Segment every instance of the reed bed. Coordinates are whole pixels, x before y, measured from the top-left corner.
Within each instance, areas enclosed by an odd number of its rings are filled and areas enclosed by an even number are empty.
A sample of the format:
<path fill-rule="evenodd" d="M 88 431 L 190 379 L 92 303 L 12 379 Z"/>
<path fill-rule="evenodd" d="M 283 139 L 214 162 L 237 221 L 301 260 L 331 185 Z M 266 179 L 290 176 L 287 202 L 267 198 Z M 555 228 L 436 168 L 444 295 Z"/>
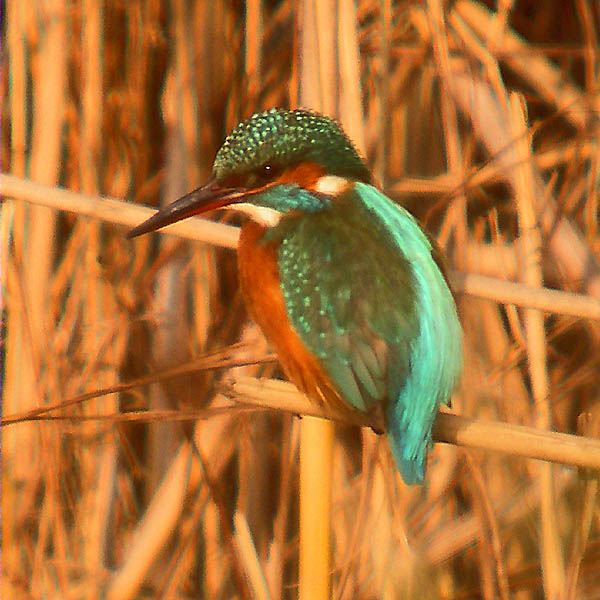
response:
<path fill-rule="evenodd" d="M 2 588 L 5 598 L 383 598 L 600 599 L 600 510 L 597 462 L 600 448 L 600 7 L 590 0 L 531 2 L 343 0 L 276 2 L 9 0 L 4 24 L 1 253 L 3 334 L 2 477 Z M 142 220 L 150 207 L 168 202 L 206 180 L 222 138 L 240 120 L 271 106 L 311 106 L 339 119 L 367 158 L 381 187 L 420 219 L 448 256 L 465 334 L 465 371 L 450 414 L 439 419 L 433 448 L 425 487 L 407 487 L 394 469 L 384 438 L 358 423 L 297 419 L 294 413 L 316 414 L 290 386 L 279 381 L 277 362 L 256 326 L 249 322 L 238 289 L 235 256 L 237 221 L 180 223 L 165 234 L 126 241 L 126 227 Z M 300 465 L 317 460 L 312 495 L 300 500 Z M 315 547 L 303 547 L 312 523 L 318 537 Z"/>

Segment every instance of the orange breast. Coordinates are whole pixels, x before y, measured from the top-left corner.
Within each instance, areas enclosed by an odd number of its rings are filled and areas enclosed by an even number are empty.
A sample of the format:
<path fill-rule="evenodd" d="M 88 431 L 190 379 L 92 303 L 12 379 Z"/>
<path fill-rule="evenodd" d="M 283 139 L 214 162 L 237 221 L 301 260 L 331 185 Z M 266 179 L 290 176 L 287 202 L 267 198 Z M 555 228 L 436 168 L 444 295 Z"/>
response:
<path fill-rule="evenodd" d="M 277 264 L 277 247 L 275 243 L 263 243 L 259 241 L 266 229 L 249 220 L 242 228 L 238 251 L 238 261 L 241 286 L 248 310 L 254 321 L 260 326 L 266 337 L 278 354 L 280 362 L 287 377 L 314 402 L 324 405 L 337 412 L 349 410 L 317 358 L 307 349 L 300 337 L 293 328 L 288 317 L 281 289 Z"/>

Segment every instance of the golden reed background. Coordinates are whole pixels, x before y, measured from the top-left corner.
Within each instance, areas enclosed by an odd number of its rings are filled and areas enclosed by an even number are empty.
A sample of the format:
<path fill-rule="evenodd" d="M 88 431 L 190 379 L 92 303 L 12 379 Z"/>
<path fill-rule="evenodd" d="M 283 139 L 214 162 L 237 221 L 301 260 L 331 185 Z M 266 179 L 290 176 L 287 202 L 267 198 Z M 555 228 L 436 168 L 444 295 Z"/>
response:
<path fill-rule="evenodd" d="M 343 0 L 305 1 L 8 0 L 3 24 L 2 171 L 48 185 L 155 205 L 173 199 L 206 179 L 216 150 L 230 127 L 259 109 L 308 103 L 340 118 L 366 156 L 385 192 L 413 211 L 439 240 L 455 269 L 600 298 L 599 190 L 600 186 L 600 8 L 591 0 L 533 2 Z M 71 404 L 2 429 L 2 586 L 7 598 L 295 598 L 298 590 L 298 420 L 286 414 L 220 408 L 226 383 L 238 374 L 270 376 L 278 373 L 259 331 L 247 321 L 238 291 L 233 251 L 151 235 L 133 243 L 124 239 L 125 228 L 18 200 L 2 205 L 3 415 L 14 415 L 73 399 Z M 597 475 L 533 461 L 436 445 L 425 488 L 404 486 L 390 463 L 386 446 L 369 430 L 338 426 L 334 444 L 331 577 L 333 598 L 600 598 L 600 516 Z M 465 333 L 466 369 L 453 406 L 460 415 L 600 436 L 600 322 L 557 306 L 545 313 L 508 304 L 490 286 L 487 301 L 467 294 L 458 296 Z M 205 354 L 192 375 L 167 380 L 164 372 Z M 183 441 L 195 422 L 177 419 L 172 409 L 197 411 L 194 451 Z M 102 396 L 92 393 L 124 381 L 140 383 Z M 141 386 L 140 377 L 157 372 L 159 382 Z M 233 371 L 226 366 L 245 361 L 251 364 Z"/>

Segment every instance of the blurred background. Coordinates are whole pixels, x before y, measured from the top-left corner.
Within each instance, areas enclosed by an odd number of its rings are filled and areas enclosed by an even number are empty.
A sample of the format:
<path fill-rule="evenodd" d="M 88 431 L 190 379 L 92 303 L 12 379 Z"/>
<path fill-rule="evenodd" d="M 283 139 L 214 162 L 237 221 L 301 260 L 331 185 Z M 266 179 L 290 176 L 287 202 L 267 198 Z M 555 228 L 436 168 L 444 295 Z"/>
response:
<path fill-rule="evenodd" d="M 206 181 L 223 137 L 241 120 L 264 108 L 309 106 L 341 119 L 389 197 L 411 210 L 439 242 L 454 270 L 600 297 L 600 48 L 600 5 L 592 0 L 403 1 L 381 0 L 216 1 L 198 0 L 7 0 L 2 27 L 2 172 L 49 186 L 155 206 L 170 201 Z M 248 320 L 238 288 L 233 250 L 156 234 L 126 241 L 126 228 L 27 202 L 7 200 L 2 206 L 3 415 L 27 415 L 26 420 L 2 428 L 2 584 L 6 598 L 296 598 L 298 591 L 298 419 L 284 413 L 222 409 L 227 382 L 240 374 L 275 378 L 280 374 L 260 331 Z M 369 430 L 337 426 L 334 447 L 331 580 L 333 598 L 600 598 L 600 515 L 596 473 L 437 444 L 432 453 L 425 487 L 406 487 L 393 466 L 385 443 Z M 487 300 L 460 293 L 457 298 L 465 333 L 466 367 L 452 406 L 460 415 L 600 436 L 600 328 L 598 322 L 557 309 L 543 314 L 503 303 L 490 286 Z M 174 378 L 171 370 L 182 365 L 187 374 Z M 51 413 L 30 411 L 59 404 Z M 183 441 L 194 435 L 194 453 Z"/>

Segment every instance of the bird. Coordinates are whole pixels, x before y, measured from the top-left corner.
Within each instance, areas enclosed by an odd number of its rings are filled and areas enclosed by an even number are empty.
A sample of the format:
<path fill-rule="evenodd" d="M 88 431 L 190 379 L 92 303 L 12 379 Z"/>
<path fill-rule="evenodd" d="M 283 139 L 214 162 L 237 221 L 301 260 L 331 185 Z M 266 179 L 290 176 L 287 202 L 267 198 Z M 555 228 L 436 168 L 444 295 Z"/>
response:
<path fill-rule="evenodd" d="M 253 115 L 233 128 L 216 154 L 210 179 L 202 186 L 166 206 L 126 235 L 131 238 L 156 230 L 180 220 L 216 209 L 230 209 L 244 214 L 237 254 L 240 286 L 249 313 L 277 353 L 283 372 L 310 400 L 337 413 L 351 410 L 367 414 L 380 410 L 395 462 L 406 484 L 424 483 L 434 421 L 441 404 L 448 404 L 462 369 L 462 331 L 456 306 L 437 247 L 408 211 L 391 200 L 377 186 L 364 160 L 337 120 L 310 110 L 273 108 Z"/>

